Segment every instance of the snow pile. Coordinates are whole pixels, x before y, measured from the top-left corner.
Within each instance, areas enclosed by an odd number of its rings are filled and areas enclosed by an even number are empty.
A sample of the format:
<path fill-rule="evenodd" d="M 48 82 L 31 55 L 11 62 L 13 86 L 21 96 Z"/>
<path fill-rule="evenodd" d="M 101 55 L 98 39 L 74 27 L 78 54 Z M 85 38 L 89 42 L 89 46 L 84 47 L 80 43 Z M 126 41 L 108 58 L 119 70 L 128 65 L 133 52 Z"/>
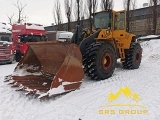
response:
<path fill-rule="evenodd" d="M 141 44 L 143 48 L 143 57 L 141 65 L 139 69 L 133 70 L 126 70 L 121 67 L 121 65 L 116 69 L 112 77 L 108 79 L 101 81 L 97 81 L 89 80 L 86 76 L 80 89 L 76 90 L 64 95 L 45 101 L 41 101 L 31 96 L 25 96 L 23 92 L 17 92 L 6 83 L 3 82 L 5 75 L 11 74 L 16 64 L 6 65 L 0 65 L 0 95 L 1 93 L 0 102 L 0 120 L 159 120 L 160 116 L 160 73 L 160 40 L 154 40 L 150 41 L 142 42 Z M 108 99 L 110 93 L 113 93 L 112 99 L 116 95 L 118 95 L 117 99 L 113 103 L 117 104 L 120 103 L 126 103 L 134 105 L 136 104 L 137 106 L 133 106 L 127 107 L 123 106 L 115 107 L 115 106 L 102 108 L 107 110 L 127 110 L 127 114 L 110 114 L 114 111 L 107 111 L 105 115 L 100 113 L 104 111 L 99 111 L 101 109 L 101 106 L 105 106 L 109 104 Z M 138 95 L 141 101 L 136 103 L 134 100 L 130 100 L 130 97 L 127 98 L 125 95 L 133 95 L 131 93 Z M 117 94 L 120 89 L 126 86 L 130 87 L 130 91 L 126 92 L 124 89 L 121 95 Z M 135 110 L 144 114 L 129 114 L 128 110 Z M 142 104 L 146 108 L 137 107 Z"/>
<path fill-rule="evenodd" d="M 18 66 L 17 67 L 12 75 L 15 76 L 24 76 L 31 75 L 35 75 L 39 76 L 43 74 L 40 72 L 36 72 L 40 69 L 39 68 L 37 65 L 36 67 L 32 65 L 29 66 L 24 64 L 22 64 Z M 30 71 L 36 71 L 34 72 L 28 72 Z"/>
<path fill-rule="evenodd" d="M 155 38 L 160 36 L 156 35 L 146 35 L 148 36 L 139 37 L 140 39 L 151 38 Z"/>
<path fill-rule="evenodd" d="M 73 89 L 66 91 L 64 87 L 65 85 L 76 84 L 74 83 L 79 83 L 79 81 L 77 82 L 63 82 L 63 80 L 59 78 L 59 82 L 62 82 L 62 84 L 56 88 L 54 88 L 50 89 L 47 93 L 42 94 L 37 98 L 41 98 L 45 96 L 50 96 L 63 93 L 68 92 L 73 90 Z M 82 82 L 81 80 L 80 82 Z"/>
<path fill-rule="evenodd" d="M 45 30 L 43 26 L 41 25 L 33 24 L 27 25 L 26 23 L 26 29 L 41 30 Z"/>
<path fill-rule="evenodd" d="M 10 24 L 4 23 L 0 23 L 0 32 L 11 33 L 11 30 L 12 26 Z"/>
<path fill-rule="evenodd" d="M 137 38 L 137 40 L 145 40 L 158 39 L 156 40 L 160 39 L 160 35 L 148 35 L 146 36 L 145 36 Z"/>

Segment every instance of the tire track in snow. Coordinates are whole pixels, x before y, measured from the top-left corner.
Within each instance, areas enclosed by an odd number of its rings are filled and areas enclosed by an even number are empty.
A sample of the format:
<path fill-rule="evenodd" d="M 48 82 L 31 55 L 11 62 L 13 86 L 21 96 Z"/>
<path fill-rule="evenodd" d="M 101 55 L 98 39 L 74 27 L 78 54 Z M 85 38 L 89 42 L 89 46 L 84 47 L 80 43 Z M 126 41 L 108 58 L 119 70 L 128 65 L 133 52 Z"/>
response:
<path fill-rule="evenodd" d="M 135 70 L 125 70 L 120 67 L 116 68 L 116 69 L 112 77 L 103 81 L 96 82 L 91 80 L 85 79 L 80 89 L 76 90 L 58 98 L 49 100 L 48 102 L 44 101 L 39 101 L 36 99 L 26 97 L 23 93 L 14 91 L 15 90 L 1 81 L 0 82 L 0 87 L 3 86 L 0 90 L 0 92 L 4 92 L 3 93 L 0 99 L 4 101 L 0 106 L 0 108 L 6 108 L 0 112 L 0 120 L 2 114 L 4 115 L 3 119 L 6 118 L 10 118 L 14 120 L 21 119 L 34 120 L 50 120 L 77 120 L 80 118 L 83 120 L 91 120 L 89 119 L 98 120 L 104 120 L 108 119 L 111 120 L 115 119 L 126 120 L 136 119 L 137 120 L 152 119 L 156 120 L 160 115 L 158 111 L 160 108 L 160 96 L 159 98 L 160 89 L 158 89 L 160 85 L 159 77 L 160 79 L 159 70 L 159 60 L 155 57 L 157 56 L 154 52 L 157 43 L 153 43 L 149 44 L 144 43 L 144 51 L 145 49 L 144 59 L 142 59 L 142 63 L 139 69 Z M 115 93 L 119 88 L 126 86 L 127 84 L 131 88 L 133 92 L 137 92 L 140 96 L 145 104 L 148 106 L 148 110 L 150 111 L 149 115 L 144 116 L 138 115 L 140 116 L 136 116 L 127 115 L 129 116 L 121 115 L 98 115 L 98 108 L 107 97 L 107 95 L 111 92 Z M 14 108 L 14 111 L 7 108 Z M 0 81 L 4 78 L 0 77 Z M 151 54 L 148 54 L 150 50 Z M 159 52 L 155 52 L 159 55 Z M 149 59 L 150 57 L 154 59 Z M 146 49 L 148 52 L 147 54 Z"/>

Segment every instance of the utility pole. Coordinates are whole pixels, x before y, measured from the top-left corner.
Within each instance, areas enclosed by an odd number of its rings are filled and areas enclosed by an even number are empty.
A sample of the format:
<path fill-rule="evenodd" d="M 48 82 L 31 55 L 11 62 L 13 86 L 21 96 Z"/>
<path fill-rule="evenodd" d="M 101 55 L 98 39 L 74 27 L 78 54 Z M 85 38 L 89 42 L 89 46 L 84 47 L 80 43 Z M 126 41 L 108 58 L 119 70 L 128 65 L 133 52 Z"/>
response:
<path fill-rule="evenodd" d="M 129 17 L 130 5 L 130 0 L 127 0 L 127 11 L 126 16 L 127 20 L 126 18 L 127 28 L 127 32 L 129 32 L 129 25 L 130 21 Z"/>
<path fill-rule="evenodd" d="M 77 0 L 78 8 L 78 20 L 77 21 L 79 26 L 80 24 L 80 15 L 79 6 L 80 8 L 79 4 L 79 0 Z"/>
<path fill-rule="evenodd" d="M 93 0 L 93 18 L 95 14 L 95 0 Z"/>
<path fill-rule="evenodd" d="M 96 7 L 95 0 L 93 0 L 93 19 L 92 23 L 94 26 L 94 22 L 95 20 L 94 21 L 95 15 L 95 10 L 96 12 L 95 7 Z"/>
<path fill-rule="evenodd" d="M 153 25 L 152 34 L 156 34 L 157 22 L 157 7 L 158 1 L 157 0 L 153 0 L 153 22 L 154 24 Z"/>

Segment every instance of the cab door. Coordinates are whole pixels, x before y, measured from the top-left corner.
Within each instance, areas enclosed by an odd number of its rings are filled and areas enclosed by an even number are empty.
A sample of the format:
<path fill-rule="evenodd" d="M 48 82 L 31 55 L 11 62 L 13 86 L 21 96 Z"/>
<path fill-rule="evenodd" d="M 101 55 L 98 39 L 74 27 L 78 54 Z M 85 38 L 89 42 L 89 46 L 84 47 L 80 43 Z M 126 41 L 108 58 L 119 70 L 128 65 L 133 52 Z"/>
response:
<path fill-rule="evenodd" d="M 126 19 L 125 21 L 126 17 L 126 12 L 124 11 L 120 11 L 118 12 L 113 12 L 113 20 L 114 24 L 113 27 L 113 31 L 115 31 L 115 35 L 118 37 L 122 37 L 122 39 L 124 35 L 122 34 L 121 33 L 121 32 L 126 31 Z M 116 32 L 120 32 L 119 34 Z"/>
<path fill-rule="evenodd" d="M 129 38 L 129 33 L 126 32 L 126 11 L 119 11 L 117 12 L 113 12 L 113 23 L 114 21 L 113 28 L 113 38 L 115 38 L 117 42 L 117 43 L 121 44 L 121 48 L 126 49 L 128 49 L 130 45 L 130 42 L 126 40 L 130 39 Z"/>

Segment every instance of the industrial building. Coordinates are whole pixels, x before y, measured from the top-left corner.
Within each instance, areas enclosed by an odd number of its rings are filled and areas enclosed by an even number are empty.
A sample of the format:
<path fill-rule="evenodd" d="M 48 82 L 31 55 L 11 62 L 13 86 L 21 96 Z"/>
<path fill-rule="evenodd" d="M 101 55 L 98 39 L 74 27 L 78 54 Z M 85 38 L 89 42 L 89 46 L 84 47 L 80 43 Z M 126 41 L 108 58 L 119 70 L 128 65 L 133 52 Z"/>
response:
<path fill-rule="evenodd" d="M 130 11 L 130 27 L 129 32 L 133 33 L 138 36 L 142 36 L 152 34 L 153 28 L 153 7 L 146 7 L 142 8 L 133 10 Z M 157 8 L 157 23 L 156 34 L 160 34 L 160 5 L 158 5 Z M 57 31 L 58 26 L 56 25 L 52 25 L 54 26 L 49 26 L 45 27 L 46 31 Z M 81 24 L 83 28 L 89 28 L 89 20 L 87 19 L 85 20 L 81 20 Z M 73 21 L 75 22 L 71 22 L 71 31 L 74 31 L 76 24 L 77 26 L 77 21 Z M 61 29 L 59 30 L 63 30 L 66 31 L 67 29 L 67 23 L 61 24 Z"/>

